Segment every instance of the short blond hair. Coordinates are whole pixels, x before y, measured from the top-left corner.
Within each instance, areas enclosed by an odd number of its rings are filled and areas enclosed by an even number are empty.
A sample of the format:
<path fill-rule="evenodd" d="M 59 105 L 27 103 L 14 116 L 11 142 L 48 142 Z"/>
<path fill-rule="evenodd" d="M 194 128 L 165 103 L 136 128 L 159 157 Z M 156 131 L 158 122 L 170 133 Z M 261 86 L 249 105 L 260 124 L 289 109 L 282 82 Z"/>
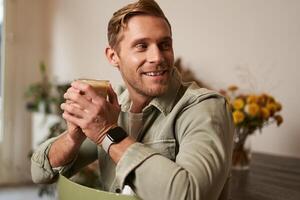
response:
<path fill-rule="evenodd" d="M 117 44 L 119 43 L 122 38 L 120 34 L 126 27 L 130 18 L 137 15 L 147 15 L 159 17 L 163 18 L 167 23 L 171 32 L 171 26 L 168 20 L 159 6 L 154 0 L 139 0 L 139 1 L 129 4 L 115 12 L 109 22 L 107 32 L 108 42 L 111 48 L 117 48 Z"/>

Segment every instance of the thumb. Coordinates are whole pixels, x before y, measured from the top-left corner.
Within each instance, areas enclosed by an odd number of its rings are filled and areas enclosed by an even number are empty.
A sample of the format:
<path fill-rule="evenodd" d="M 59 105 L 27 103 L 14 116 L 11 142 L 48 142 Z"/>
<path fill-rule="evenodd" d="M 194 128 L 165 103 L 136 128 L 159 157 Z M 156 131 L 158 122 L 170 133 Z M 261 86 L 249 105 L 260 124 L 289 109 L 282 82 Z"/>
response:
<path fill-rule="evenodd" d="M 118 99 L 117 95 L 113 89 L 110 83 L 107 93 L 108 91 L 108 98 L 110 103 L 115 106 L 119 107 Z"/>

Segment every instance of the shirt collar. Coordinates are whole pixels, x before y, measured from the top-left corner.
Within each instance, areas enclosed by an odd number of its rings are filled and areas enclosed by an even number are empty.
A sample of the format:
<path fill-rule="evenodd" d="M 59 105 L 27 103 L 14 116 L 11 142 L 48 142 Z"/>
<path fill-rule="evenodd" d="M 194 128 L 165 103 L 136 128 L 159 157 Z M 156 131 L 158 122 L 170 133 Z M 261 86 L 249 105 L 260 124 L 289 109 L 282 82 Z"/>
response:
<path fill-rule="evenodd" d="M 124 112 L 129 112 L 131 104 L 131 99 L 130 101 L 128 89 L 127 89 L 123 91 L 118 98 L 119 103 L 121 106 L 121 110 Z"/>
<path fill-rule="evenodd" d="M 147 112 L 149 110 L 153 107 L 157 108 L 157 109 L 165 115 L 167 115 L 172 109 L 174 105 L 175 100 L 181 85 L 181 77 L 177 69 L 174 67 L 171 73 L 171 82 L 168 89 L 166 93 L 161 96 L 155 98 L 151 100 L 149 104 L 143 109 L 143 112 Z M 121 110 L 124 112 L 129 112 L 131 104 L 131 101 L 129 97 L 129 93 L 127 89 L 119 96 L 119 101 L 121 105 Z"/>

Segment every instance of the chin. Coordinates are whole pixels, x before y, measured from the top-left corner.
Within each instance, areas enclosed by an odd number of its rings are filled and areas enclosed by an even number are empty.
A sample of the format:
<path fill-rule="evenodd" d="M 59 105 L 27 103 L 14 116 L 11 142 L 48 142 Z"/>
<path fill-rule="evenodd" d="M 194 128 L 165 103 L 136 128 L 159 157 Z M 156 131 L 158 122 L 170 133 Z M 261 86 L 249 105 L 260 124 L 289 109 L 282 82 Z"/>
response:
<path fill-rule="evenodd" d="M 163 95 L 167 92 L 168 86 L 169 85 L 164 85 L 166 86 L 161 86 L 158 88 L 151 88 L 147 89 L 146 94 L 149 96 L 154 97 L 158 97 Z"/>

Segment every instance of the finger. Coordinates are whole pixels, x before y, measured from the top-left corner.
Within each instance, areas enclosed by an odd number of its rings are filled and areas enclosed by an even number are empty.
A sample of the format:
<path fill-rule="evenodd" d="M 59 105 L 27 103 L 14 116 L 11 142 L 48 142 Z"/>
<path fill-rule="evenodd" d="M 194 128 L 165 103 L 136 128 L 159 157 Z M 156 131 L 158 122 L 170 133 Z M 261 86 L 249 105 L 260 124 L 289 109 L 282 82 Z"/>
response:
<path fill-rule="evenodd" d="M 79 90 L 73 87 L 70 87 L 68 90 L 68 91 L 80 94 L 84 97 L 89 101 L 93 100 L 92 99 L 91 97 L 85 94 L 85 92 Z"/>
<path fill-rule="evenodd" d="M 89 101 L 93 100 L 92 99 L 92 98 L 84 94 L 84 92 L 82 92 L 76 89 L 73 89 L 73 91 L 71 89 L 70 91 L 74 92 L 79 94 L 84 97 Z M 70 99 L 69 101 L 71 102 Z M 67 101 L 68 101 L 68 100 L 67 99 Z"/>
<path fill-rule="evenodd" d="M 65 96 L 69 93 L 76 93 L 80 94 L 80 90 L 78 90 L 72 87 L 71 87 L 69 88 L 68 88 L 64 94 L 65 95 L 63 95 L 66 100 L 66 103 L 72 102 L 72 101 L 65 98 Z"/>
<path fill-rule="evenodd" d="M 84 108 L 78 104 L 74 102 L 69 100 L 69 101 L 65 103 L 70 104 L 71 104 L 71 105 L 76 107 L 82 110 L 84 110 Z"/>
<path fill-rule="evenodd" d="M 71 104 L 76 107 L 82 110 L 84 110 L 84 108 L 81 108 L 83 107 L 78 104 L 70 100 L 66 100 L 65 103 L 67 104 Z"/>
<path fill-rule="evenodd" d="M 111 85 L 109 85 L 108 92 L 109 102 L 115 106 L 119 106 L 118 98 L 116 93 L 114 91 Z"/>
<path fill-rule="evenodd" d="M 71 104 L 76 107 L 83 110 L 83 108 L 78 104 L 70 100 L 66 100 L 65 103 L 67 104 Z"/>
<path fill-rule="evenodd" d="M 75 104 L 70 104 L 65 103 L 61 104 L 61 109 L 67 112 L 72 115 L 76 116 L 80 118 L 84 118 L 86 116 L 86 112 L 84 110 L 80 109 L 80 107 L 79 106 Z"/>
<path fill-rule="evenodd" d="M 71 113 L 65 112 L 62 114 L 62 117 L 68 122 L 72 123 L 76 126 L 77 126 L 81 127 L 82 123 L 82 120 L 79 118 L 70 114 Z"/>
<path fill-rule="evenodd" d="M 96 92 L 91 85 L 90 85 L 86 83 L 84 83 L 80 81 L 75 81 L 71 83 L 71 86 L 75 89 L 79 90 L 84 93 L 87 97 L 88 96 L 93 99 L 94 98 L 96 98 L 98 96 Z"/>
<path fill-rule="evenodd" d="M 74 102 L 70 100 L 66 100 L 65 103 L 70 104 L 70 103 L 74 103 Z"/>
<path fill-rule="evenodd" d="M 80 93 L 80 90 L 77 89 L 73 87 L 70 87 L 70 89 L 69 87 L 67 91 L 76 92 L 76 93 Z"/>
<path fill-rule="evenodd" d="M 81 107 L 86 108 L 84 107 L 89 107 L 89 103 L 90 104 L 92 103 L 86 98 L 82 95 L 77 92 L 68 91 L 64 94 L 64 98 L 67 100 L 70 100 L 67 102 L 74 102 L 80 105 Z"/>

